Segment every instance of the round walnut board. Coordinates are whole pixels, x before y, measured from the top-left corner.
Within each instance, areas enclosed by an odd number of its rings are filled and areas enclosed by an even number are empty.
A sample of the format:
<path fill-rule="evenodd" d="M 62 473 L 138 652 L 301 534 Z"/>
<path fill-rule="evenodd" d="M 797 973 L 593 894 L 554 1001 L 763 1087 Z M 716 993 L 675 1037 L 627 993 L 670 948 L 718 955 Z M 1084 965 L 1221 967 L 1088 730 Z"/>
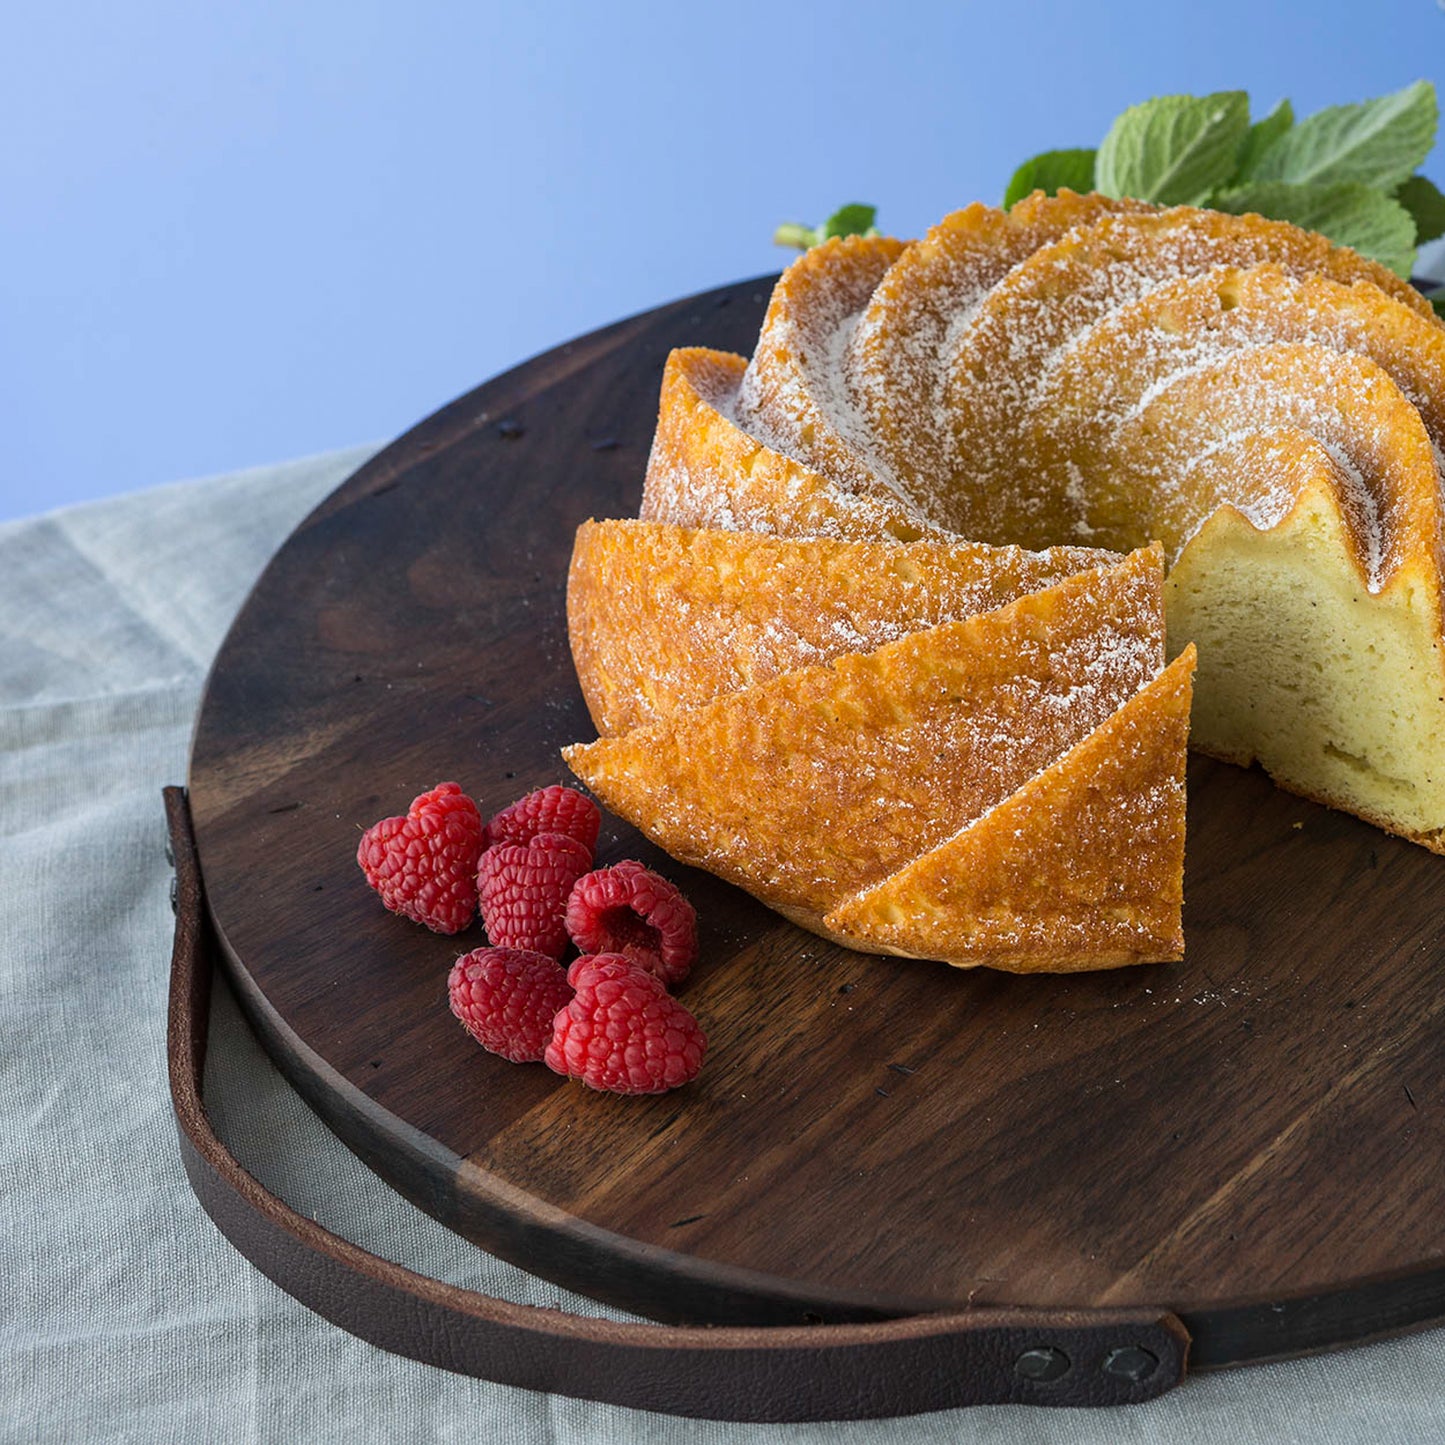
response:
<path fill-rule="evenodd" d="M 585 518 L 636 515 L 665 356 L 678 344 L 751 350 L 769 289 L 766 279 L 721 289 L 626 321 L 543 355 L 439 411 L 362 468 L 298 527 L 258 583 L 217 658 L 196 723 L 189 793 L 212 918 L 244 1005 L 281 1068 L 344 1141 L 408 1198 L 489 1250 L 583 1293 L 662 1319 L 728 1324 L 864 1319 L 962 1304 L 1084 1308 L 1141 1304 L 1175 1310 L 1192 1333 L 1195 1367 L 1308 1351 L 1445 1319 L 1445 859 L 1275 789 L 1261 773 L 1191 760 L 1184 961 L 1091 975 L 1022 977 L 850 953 L 795 928 L 739 891 L 669 860 L 618 819 L 604 819 L 599 863 L 638 856 L 681 884 L 701 916 L 701 961 L 681 993 L 710 1036 L 700 1080 L 658 1098 L 603 1097 L 535 1065 L 511 1065 L 478 1049 L 447 1010 L 446 975 L 455 956 L 485 942 L 479 925 L 453 940 L 385 913 L 355 867 L 359 831 L 440 780 L 456 779 L 490 814 L 533 787 L 569 779 L 557 749 L 594 735 L 571 669 L 563 612 L 573 530 Z"/>

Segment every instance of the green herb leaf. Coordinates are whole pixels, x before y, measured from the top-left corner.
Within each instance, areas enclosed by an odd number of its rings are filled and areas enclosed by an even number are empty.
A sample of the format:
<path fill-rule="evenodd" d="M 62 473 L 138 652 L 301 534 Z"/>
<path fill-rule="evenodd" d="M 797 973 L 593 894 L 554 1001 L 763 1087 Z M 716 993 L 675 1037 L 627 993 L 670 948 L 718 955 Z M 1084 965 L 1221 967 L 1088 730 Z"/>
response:
<path fill-rule="evenodd" d="M 1325 184 L 1350 181 L 1364 182 L 1387 193 L 1403 182 L 1419 167 L 1433 146 L 1439 111 L 1433 84 L 1422 80 L 1389 95 L 1359 104 L 1330 107 L 1313 114 L 1288 131 L 1261 157 L 1253 179 L 1304 184 Z"/>
<path fill-rule="evenodd" d="M 876 207 L 858 203 L 851 203 L 841 207 L 826 220 L 821 229 L 821 240 L 844 236 L 875 234 Z"/>
<path fill-rule="evenodd" d="M 1065 188 L 1081 193 L 1089 193 L 1094 189 L 1096 151 L 1092 149 L 1063 149 L 1045 152 L 1026 160 L 1015 172 L 1006 190 L 1002 206 L 1009 208 L 1022 198 L 1040 189 L 1053 196 Z"/>
<path fill-rule="evenodd" d="M 1249 128 L 1247 95 L 1240 90 L 1197 97 L 1176 95 L 1156 98 L 1126 110 L 1114 123 L 1097 152 L 1096 185 L 1101 192 L 1116 198 L 1126 196 L 1168 204 L 1199 204 L 1233 176 L 1238 155 Z"/>
<path fill-rule="evenodd" d="M 1445 319 L 1445 294 L 1430 297 L 1431 303 L 1437 314 L 1443 319 Z"/>
<path fill-rule="evenodd" d="M 1378 261 L 1408 280 L 1415 257 L 1415 226 L 1409 212 L 1399 202 L 1359 181 L 1324 185 L 1297 185 L 1281 182 L 1259 182 L 1223 193 L 1214 200 L 1218 208 L 1238 214 L 1254 212 L 1313 230 Z"/>
<path fill-rule="evenodd" d="M 774 232 L 773 241 L 775 245 L 789 247 L 804 252 L 819 243 L 820 238 L 816 229 L 802 224 L 802 223 L 781 223 Z"/>
<path fill-rule="evenodd" d="M 1395 199 L 1409 211 L 1416 224 L 1416 243 L 1424 243 L 1445 234 L 1445 195 L 1425 176 L 1416 174 L 1407 179 L 1395 192 Z"/>
<path fill-rule="evenodd" d="M 809 227 L 800 223 L 784 223 L 777 228 L 773 237 L 774 244 L 805 251 L 833 237 L 857 235 L 874 236 L 878 234 L 875 227 L 876 207 L 858 203 L 852 203 L 839 208 L 820 227 Z"/>
<path fill-rule="evenodd" d="M 1284 98 L 1264 117 L 1250 126 L 1239 155 L 1233 181 L 1237 184 L 1252 178 L 1263 156 L 1294 124 L 1293 108 L 1288 98 Z"/>

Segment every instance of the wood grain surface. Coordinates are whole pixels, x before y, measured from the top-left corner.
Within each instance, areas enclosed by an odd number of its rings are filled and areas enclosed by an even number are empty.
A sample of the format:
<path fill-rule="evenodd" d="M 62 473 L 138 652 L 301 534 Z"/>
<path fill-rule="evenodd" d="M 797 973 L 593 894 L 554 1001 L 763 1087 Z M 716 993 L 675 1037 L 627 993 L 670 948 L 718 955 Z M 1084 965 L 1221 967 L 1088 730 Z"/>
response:
<path fill-rule="evenodd" d="M 868 1318 L 961 1304 L 1084 1308 L 1141 1304 L 1174 1309 L 1190 1328 L 1198 1367 L 1322 1348 L 1445 1318 L 1445 860 L 1273 788 L 1260 772 L 1191 762 L 1185 958 L 1178 964 L 1075 977 L 1021 978 L 852 954 L 793 928 L 736 890 L 670 862 L 614 818 L 604 823 L 599 860 L 639 856 L 677 880 L 699 907 L 703 958 L 682 993 L 712 1040 L 701 1079 L 660 1098 L 616 1099 L 480 1051 L 447 1011 L 449 964 L 483 935 L 440 938 L 381 910 L 353 862 L 360 830 L 441 779 L 457 779 L 490 813 L 534 786 L 568 779 L 557 748 L 594 735 L 572 675 L 562 609 L 573 530 L 585 517 L 635 515 L 665 354 L 676 344 L 751 349 L 769 287 L 760 280 L 686 300 L 577 340 L 477 389 L 405 435 L 343 485 L 289 539 L 260 580 L 217 658 L 197 722 L 188 787 L 211 911 L 243 1002 L 277 1062 L 337 1133 L 385 1178 L 445 1223 L 547 1278 L 660 1319 L 744 1324 Z"/>

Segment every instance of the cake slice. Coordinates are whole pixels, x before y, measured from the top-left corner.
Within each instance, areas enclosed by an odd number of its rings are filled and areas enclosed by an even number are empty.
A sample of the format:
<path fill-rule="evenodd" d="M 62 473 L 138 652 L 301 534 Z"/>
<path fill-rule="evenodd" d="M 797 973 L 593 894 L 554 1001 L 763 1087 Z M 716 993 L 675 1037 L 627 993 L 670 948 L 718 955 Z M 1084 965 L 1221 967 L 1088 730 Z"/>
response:
<path fill-rule="evenodd" d="M 825 537 L 781 538 L 752 533 L 686 528 L 638 520 L 584 522 L 575 539 L 567 590 L 568 627 L 577 676 L 599 735 L 612 736 L 792 670 L 873 648 L 948 621 L 994 610 L 1029 592 L 1116 560 L 1109 552 L 1063 547 L 1040 553 L 967 542 L 851 542 Z"/>
<path fill-rule="evenodd" d="M 983 965 L 1014 972 L 1063 972 L 1178 959 L 1184 950 L 1181 917 L 1185 829 L 1185 776 L 1194 652 L 1193 646 L 1066 754 L 957 834 L 907 864 L 895 874 L 833 907 L 824 920 L 830 937 L 855 949 L 937 959 L 962 967 Z"/>
<path fill-rule="evenodd" d="M 815 932 L 839 901 L 881 880 L 998 804 L 1092 731 L 1152 678 L 1163 664 L 1161 551 L 1150 546 L 1107 568 L 1078 575 L 989 613 L 918 632 L 867 653 L 853 653 L 730 694 L 622 736 L 562 750 L 569 765 L 606 805 L 679 860 L 707 868 Z"/>

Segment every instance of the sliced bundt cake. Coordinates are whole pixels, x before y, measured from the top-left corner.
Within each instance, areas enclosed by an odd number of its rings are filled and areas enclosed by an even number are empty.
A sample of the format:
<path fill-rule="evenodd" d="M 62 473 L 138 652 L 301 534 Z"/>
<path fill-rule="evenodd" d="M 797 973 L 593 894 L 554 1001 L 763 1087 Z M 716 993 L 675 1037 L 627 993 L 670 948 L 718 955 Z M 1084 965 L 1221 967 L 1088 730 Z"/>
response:
<path fill-rule="evenodd" d="M 1164 210 L 1065 194 L 1026 199 L 1008 213 L 970 206 L 909 248 L 851 242 L 820 247 L 783 276 L 751 366 L 697 351 L 674 358 L 644 495 L 643 516 L 695 525 L 900 539 L 957 535 L 994 544 L 1134 547 L 1161 539 L 1171 572 L 1166 595 L 1171 652 L 1199 642 L 1194 744 L 1238 762 L 1260 761 L 1281 784 L 1445 851 L 1445 655 L 1442 651 L 1440 458 L 1445 407 L 1445 333 L 1426 302 L 1384 267 L 1286 223 L 1180 207 Z"/>

